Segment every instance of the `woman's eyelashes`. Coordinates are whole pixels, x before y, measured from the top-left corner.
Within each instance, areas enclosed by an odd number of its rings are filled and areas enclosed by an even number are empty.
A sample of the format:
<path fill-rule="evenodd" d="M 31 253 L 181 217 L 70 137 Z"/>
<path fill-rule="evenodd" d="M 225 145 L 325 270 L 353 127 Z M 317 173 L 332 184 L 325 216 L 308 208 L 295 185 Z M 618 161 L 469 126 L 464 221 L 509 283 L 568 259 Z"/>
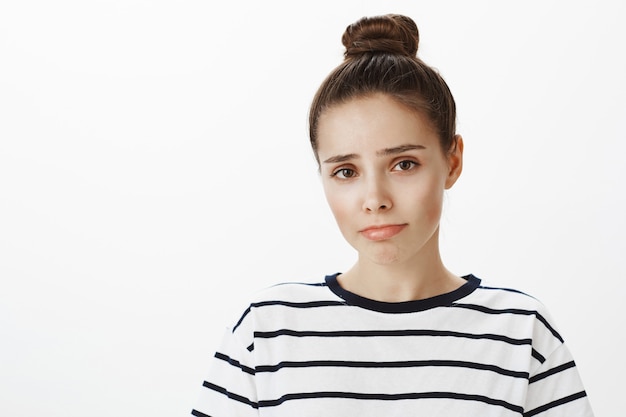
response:
<path fill-rule="evenodd" d="M 420 166 L 419 162 L 409 159 L 405 159 L 393 164 L 390 170 L 392 172 L 408 172 L 414 170 Z M 358 174 L 356 169 L 352 167 L 339 167 L 331 172 L 330 176 L 337 179 L 346 180 L 355 178 Z"/>
<path fill-rule="evenodd" d="M 403 160 L 394 165 L 393 170 L 396 171 L 409 171 L 414 169 L 418 167 L 419 163 L 413 160 Z"/>
<path fill-rule="evenodd" d="M 331 177 L 333 177 L 341 179 L 348 179 L 352 178 L 356 176 L 356 172 L 354 169 L 348 168 L 340 168 L 335 170 L 331 173 Z"/>

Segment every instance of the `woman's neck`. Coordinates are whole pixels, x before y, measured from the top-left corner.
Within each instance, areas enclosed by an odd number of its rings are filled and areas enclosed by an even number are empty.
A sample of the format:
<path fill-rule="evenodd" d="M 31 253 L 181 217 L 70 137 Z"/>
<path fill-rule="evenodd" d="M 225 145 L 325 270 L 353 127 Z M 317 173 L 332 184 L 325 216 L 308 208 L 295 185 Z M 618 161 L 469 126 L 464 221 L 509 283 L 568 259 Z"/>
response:
<path fill-rule="evenodd" d="M 378 301 L 391 302 L 402 302 L 423 299 L 450 292 L 460 287 L 465 281 L 452 273 L 445 268 L 437 250 L 436 253 L 399 263 L 383 264 L 376 264 L 367 259 L 360 258 L 354 266 L 344 274 L 339 275 L 338 282 L 344 289 L 360 296 Z"/>

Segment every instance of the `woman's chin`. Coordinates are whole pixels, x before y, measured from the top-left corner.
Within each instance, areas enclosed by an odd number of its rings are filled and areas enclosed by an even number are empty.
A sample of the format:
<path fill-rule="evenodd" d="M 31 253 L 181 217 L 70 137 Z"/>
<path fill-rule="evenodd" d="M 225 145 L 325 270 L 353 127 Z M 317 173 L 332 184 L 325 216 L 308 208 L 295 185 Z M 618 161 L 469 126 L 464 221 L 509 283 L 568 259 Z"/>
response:
<path fill-rule="evenodd" d="M 379 245 L 380 247 L 374 249 L 365 254 L 367 259 L 372 263 L 382 266 L 392 265 L 397 263 L 401 260 L 401 256 L 400 252 L 396 246 L 392 245 Z"/>

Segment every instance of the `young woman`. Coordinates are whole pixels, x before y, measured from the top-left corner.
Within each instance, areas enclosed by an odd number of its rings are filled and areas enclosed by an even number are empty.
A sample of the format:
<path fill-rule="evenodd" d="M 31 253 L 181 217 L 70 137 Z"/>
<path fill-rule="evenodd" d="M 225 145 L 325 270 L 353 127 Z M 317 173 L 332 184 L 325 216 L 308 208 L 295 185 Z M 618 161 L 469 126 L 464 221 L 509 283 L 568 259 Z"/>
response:
<path fill-rule="evenodd" d="M 344 238 L 359 252 L 355 266 L 316 284 L 281 284 L 262 291 L 228 332 L 213 361 L 193 415 L 199 417 L 270 416 L 274 417 L 419 416 L 593 416 L 574 362 L 543 305 L 530 296 L 514 290 L 483 286 L 480 279 L 472 275 L 460 277 L 447 270 L 440 257 L 438 237 L 444 190 L 452 187 L 462 171 L 463 140 L 455 131 L 455 102 L 446 84 L 437 72 L 417 58 L 418 30 L 412 19 L 397 14 L 362 19 L 346 28 L 342 41 L 346 48 L 345 59 L 320 86 L 310 109 L 310 140 L 318 162 L 325 194 Z"/>

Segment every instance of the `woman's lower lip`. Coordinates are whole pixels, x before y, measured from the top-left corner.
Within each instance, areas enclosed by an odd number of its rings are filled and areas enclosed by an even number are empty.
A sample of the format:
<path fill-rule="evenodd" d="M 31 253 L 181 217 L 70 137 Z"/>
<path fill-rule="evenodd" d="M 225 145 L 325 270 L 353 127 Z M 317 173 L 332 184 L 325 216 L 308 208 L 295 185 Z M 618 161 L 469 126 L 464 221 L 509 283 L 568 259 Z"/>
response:
<path fill-rule="evenodd" d="M 402 231 L 406 225 L 402 224 L 403 225 L 392 225 L 380 227 L 366 229 L 360 232 L 366 239 L 374 241 L 380 241 L 389 239 L 393 237 Z"/>

